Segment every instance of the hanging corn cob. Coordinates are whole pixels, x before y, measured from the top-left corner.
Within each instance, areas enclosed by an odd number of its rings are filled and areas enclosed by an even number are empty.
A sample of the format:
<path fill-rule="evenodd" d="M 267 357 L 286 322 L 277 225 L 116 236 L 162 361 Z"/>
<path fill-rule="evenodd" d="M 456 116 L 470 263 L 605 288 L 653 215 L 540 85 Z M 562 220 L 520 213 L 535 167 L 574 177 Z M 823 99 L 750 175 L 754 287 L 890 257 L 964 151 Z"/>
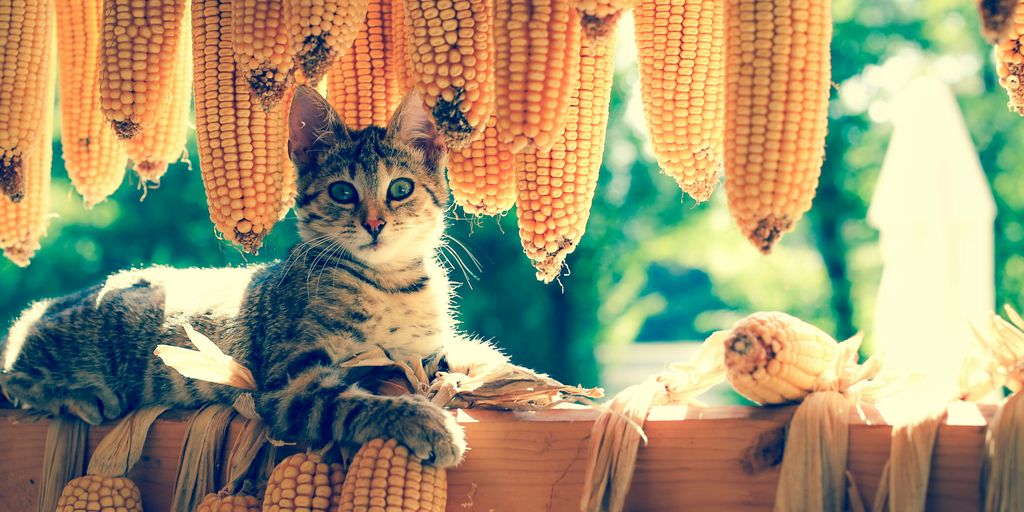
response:
<path fill-rule="evenodd" d="M 411 77 L 427 108 L 431 113 L 438 130 L 444 136 L 449 149 L 461 149 L 481 135 L 492 112 L 494 103 L 494 60 L 493 9 L 491 0 L 425 0 L 406 2 L 406 29 Z"/>
<path fill-rule="evenodd" d="M 405 87 L 396 71 L 396 63 L 405 58 L 405 52 L 399 53 L 395 46 L 393 25 L 392 0 L 370 0 L 365 19 L 361 25 L 352 47 L 337 59 L 327 72 L 328 99 L 348 128 L 360 129 L 371 125 L 386 126 L 391 115 L 402 99 Z"/>
<path fill-rule="evenodd" d="M 145 2 L 105 1 L 102 26 L 102 47 L 100 77 L 100 97 L 104 115 L 120 138 L 127 139 L 152 126 L 162 109 L 162 103 L 170 101 L 169 89 L 173 82 L 172 77 L 177 59 L 181 33 L 179 26 L 187 9 L 187 0 L 153 0 Z"/>
<path fill-rule="evenodd" d="M 979 12 L 982 23 L 982 32 L 988 42 L 992 44 L 997 44 L 999 40 L 1005 37 L 1010 28 L 1014 26 L 1014 14 L 1017 8 L 1018 0 L 977 0 Z"/>
<path fill-rule="evenodd" d="M 392 33 L 394 44 L 394 51 L 395 59 L 393 63 L 395 73 L 403 90 L 411 90 L 415 85 L 410 75 L 411 59 L 409 48 L 408 21 L 407 17 L 406 0 L 391 0 L 392 14 Z"/>
<path fill-rule="evenodd" d="M 26 187 L 33 187 L 31 174 L 38 174 L 42 161 L 32 161 L 43 156 L 36 153 L 46 123 L 40 123 L 39 115 L 53 100 L 53 93 L 46 87 L 49 77 L 53 8 L 51 2 L 38 0 L 12 0 L 0 12 L 0 88 L 3 92 L 0 96 L 0 193 L 17 203 L 26 195 Z M 7 229 L 15 229 L 10 213 L 11 207 L 5 203 L 2 209 L 8 214 L 2 217 Z M 21 228 L 27 228 L 27 219 L 21 219 Z M 49 161 L 47 156 L 45 171 L 49 172 Z M 7 246 L 0 236 L 0 246 Z"/>
<path fill-rule="evenodd" d="M 86 206 L 90 207 L 104 200 L 116 190 L 122 181 L 127 161 L 124 147 L 117 139 L 101 112 L 99 96 L 100 22 L 102 12 L 102 0 L 55 0 L 60 74 L 61 138 L 64 162 L 73 186 L 83 196 Z"/>
<path fill-rule="evenodd" d="M 181 33 L 177 50 L 179 55 L 171 74 L 167 101 L 161 103 L 154 123 L 147 129 L 125 142 L 127 153 L 133 162 L 135 172 L 143 182 L 158 183 L 170 164 L 184 157 L 189 123 L 189 109 L 192 87 L 191 30 L 187 11 L 181 25 Z"/>
<path fill-rule="evenodd" d="M 296 66 L 311 84 L 317 84 L 337 57 L 347 52 L 356 36 L 367 11 L 368 0 L 283 0 L 283 14 L 286 31 L 289 37 L 290 50 Z"/>
<path fill-rule="evenodd" d="M 355 455 L 350 466 L 349 476 L 345 479 L 339 512 L 367 512 L 381 510 L 393 510 L 407 512 L 444 512 L 447 500 L 447 488 L 446 471 L 432 466 L 425 466 L 394 440 L 374 439 L 364 445 Z"/>
<path fill-rule="evenodd" d="M 574 3 L 581 16 L 581 24 L 583 28 L 584 36 L 594 39 L 612 36 L 619 18 L 624 11 L 634 7 L 635 0 L 575 0 Z"/>
<path fill-rule="evenodd" d="M 565 129 L 571 96 L 578 87 L 581 26 L 578 13 L 568 0 L 495 0 L 495 48 L 496 114 L 500 139 L 510 145 L 511 151 L 518 152 L 532 143 L 543 150 L 550 149 Z"/>
<path fill-rule="evenodd" d="M 142 503 L 139 489 L 131 480 L 121 477 L 107 477 L 88 475 L 73 480 L 66 485 L 58 501 L 56 512 L 81 512 L 107 510 L 115 510 L 129 512 L 143 512 Z"/>
<path fill-rule="evenodd" d="M 782 234 L 790 230 L 811 206 L 823 162 L 830 83 L 830 44 L 832 29 L 831 4 L 830 0 L 729 0 L 726 9 L 726 123 L 725 133 L 726 191 L 732 216 L 742 231 L 759 250 L 767 254 Z"/>
<path fill-rule="evenodd" d="M 49 223 L 50 186 L 55 88 L 56 84 L 56 59 L 53 11 L 50 2 L 29 1 L 30 5 L 42 5 L 46 8 L 24 18 L 20 29 L 36 31 L 31 25 L 40 22 L 42 36 L 12 36 L 1 39 L 4 51 L 0 57 L 0 70 L 6 71 L 3 80 L 11 80 L 10 73 L 27 71 L 21 64 L 33 64 L 31 72 L 19 73 L 18 77 L 31 77 L 26 82 L 14 84 L 13 94 L 0 94 L 0 124 L 0 137 L 0 147 L 4 153 L 0 157 L 0 185 L 14 174 L 19 192 L 13 200 L 0 195 L 0 247 L 7 258 L 17 265 L 26 266 L 39 247 L 39 241 L 46 231 Z M 0 10 L 0 36 L 20 27 L 3 18 L 9 11 Z M 26 124 L 17 123 L 31 111 L 30 124 L 35 130 L 25 131 Z M 32 46 L 23 48 L 24 54 L 16 48 L 22 44 Z M 43 56 L 43 60 L 35 60 L 36 51 Z M 22 88 L 33 83 L 31 92 Z M 42 77 L 41 83 L 34 84 L 36 77 Z M 20 56 L 25 58 L 24 62 L 16 60 Z"/>
<path fill-rule="evenodd" d="M 585 230 L 602 160 L 614 66 L 614 38 L 585 39 L 577 66 L 576 89 L 571 96 L 565 129 L 549 152 L 535 147 L 529 148 L 516 155 L 517 207 L 521 240 L 525 251 L 537 270 L 537 278 L 549 282 L 559 275 L 566 256 L 575 250 Z"/>
<path fill-rule="evenodd" d="M 1001 38 L 995 48 L 996 69 L 1000 84 L 1007 92 L 1009 99 L 1009 108 L 1024 116 L 1024 86 L 1021 85 L 1024 78 L 1024 53 L 1021 48 L 1024 43 L 1024 8 L 1011 15 L 1010 27 L 1006 32 L 1005 36 Z"/>
<path fill-rule="evenodd" d="M 724 3 L 719 0 L 641 0 L 634 11 L 637 48 L 642 96 L 647 127 L 655 154 L 662 169 L 676 180 L 684 191 L 699 202 L 707 200 L 718 183 L 722 161 L 725 100 L 724 51 Z"/>
<path fill-rule="evenodd" d="M 346 473 L 340 464 L 326 464 L 319 455 L 312 453 L 299 453 L 282 460 L 270 475 L 264 499 L 263 510 L 267 512 L 287 512 L 301 510 L 332 512 L 338 510 Z"/>
<path fill-rule="evenodd" d="M 225 238 L 239 244 L 248 252 L 254 252 L 260 247 L 263 238 L 281 216 L 290 199 L 285 197 L 288 183 L 286 149 L 286 102 L 281 102 L 268 113 L 253 104 L 248 83 L 235 67 L 232 46 L 234 34 L 230 21 L 234 3 L 230 0 L 195 0 L 192 5 L 193 51 L 197 138 L 202 172 L 212 221 Z"/>
<path fill-rule="evenodd" d="M 269 110 L 279 102 L 294 81 L 292 54 L 289 50 L 289 39 L 283 15 L 283 3 L 279 1 L 253 0 L 237 0 L 237 6 L 233 11 L 232 26 L 236 28 L 237 35 L 234 39 L 235 60 L 239 72 L 249 85 L 254 98 L 264 110 Z"/>
<path fill-rule="evenodd" d="M 515 171 L 515 156 L 504 143 L 498 140 L 495 117 L 492 117 L 488 122 L 483 135 L 467 147 L 449 154 L 448 165 L 448 177 L 453 197 L 466 213 L 477 215 L 497 215 L 510 209 L 515 203 L 516 186 Z"/>

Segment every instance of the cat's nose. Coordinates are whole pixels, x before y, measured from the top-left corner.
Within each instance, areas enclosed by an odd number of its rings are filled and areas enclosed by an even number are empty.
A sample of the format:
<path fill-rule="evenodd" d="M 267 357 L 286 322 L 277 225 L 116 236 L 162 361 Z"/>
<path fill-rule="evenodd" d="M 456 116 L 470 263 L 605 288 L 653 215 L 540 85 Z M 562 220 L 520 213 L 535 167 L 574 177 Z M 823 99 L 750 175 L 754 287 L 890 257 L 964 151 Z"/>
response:
<path fill-rule="evenodd" d="M 386 225 L 386 221 L 381 218 L 369 218 L 364 221 L 363 226 L 370 235 L 375 239 L 376 239 Z"/>

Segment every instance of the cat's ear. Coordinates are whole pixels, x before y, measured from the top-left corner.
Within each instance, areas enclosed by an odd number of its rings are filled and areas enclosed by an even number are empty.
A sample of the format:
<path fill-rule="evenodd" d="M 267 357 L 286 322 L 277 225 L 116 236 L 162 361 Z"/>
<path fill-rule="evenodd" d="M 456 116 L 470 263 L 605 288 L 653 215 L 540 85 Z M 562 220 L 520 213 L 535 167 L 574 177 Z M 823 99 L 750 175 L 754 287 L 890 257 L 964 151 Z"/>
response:
<path fill-rule="evenodd" d="M 289 136 L 288 143 L 289 155 L 293 161 L 301 170 L 316 162 L 315 154 L 337 141 L 338 136 L 344 136 L 346 132 L 343 126 L 338 120 L 338 115 L 326 100 L 314 89 L 306 85 L 301 85 L 295 91 L 289 114 Z"/>
<path fill-rule="evenodd" d="M 444 165 L 442 160 L 446 155 L 446 149 L 443 139 L 439 134 L 429 113 L 426 109 L 420 96 L 415 90 L 407 94 L 394 113 L 387 129 L 387 136 L 400 144 L 413 147 L 420 152 L 426 164 L 433 169 L 437 169 Z"/>

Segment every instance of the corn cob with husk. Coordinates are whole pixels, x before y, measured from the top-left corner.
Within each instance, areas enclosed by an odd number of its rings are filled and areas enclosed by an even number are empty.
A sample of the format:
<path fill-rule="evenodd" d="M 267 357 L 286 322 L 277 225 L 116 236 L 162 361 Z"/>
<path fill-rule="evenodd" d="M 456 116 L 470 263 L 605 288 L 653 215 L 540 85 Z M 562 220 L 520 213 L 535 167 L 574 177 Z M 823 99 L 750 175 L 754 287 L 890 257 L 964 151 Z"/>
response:
<path fill-rule="evenodd" d="M 425 465 L 410 454 L 408 449 L 393 440 L 374 439 L 365 444 L 354 456 L 342 492 L 339 512 L 368 512 L 382 510 L 390 510 L 406 512 L 444 512 L 447 499 L 446 469 Z"/>
<path fill-rule="evenodd" d="M 982 33 L 987 41 L 992 44 L 998 43 L 1014 25 L 1014 15 L 1020 0 L 977 0 L 978 9 L 982 24 Z"/>
<path fill-rule="evenodd" d="M 450 153 L 447 166 L 449 183 L 453 197 L 466 213 L 476 215 L 496 215 L 507 211 L 514 205 L 516 193 L 515 164 L 515 156 L 507 146 L 497 138 L 496 120 L 492 117 L 480 138 L 472 142 L 468 147 Z"/>
<path fill-rule="evenodd" d="M 313 85 L 317 84 L 338 57 L 348 51 L 358 33 L 359 27 L 365 16 L 367 10 L 368 0 L 284 0 L 282 13 L 286 32 L 289 39 L 289 50 L 293 56 L 295 67 L 302 72 L 304 79 Z"/>
<path fill-rule="evenodd" d="M 791 230 L 812 204 L 823 160 L 831 79 L 830 49 L 832 21 L 830 0 L 791 0 L 768 2 L 757 0 L 729 0 L 726 6 L 726 99 L 725 134 L 726 190 L 731 213 L 744 235 L 763 253 L 768 253 L 783 234 Z"/>
<path fill-rule="evenodd" d="M 252 0 L 236 0 L 237 6 L 232 13 L 232 24 L 236 29 L 237 36 L 233 41 L 233 48 L 238 72 L 249 85 L 253 97 L 264 110 L 269 110 L 284 98 L 286 92 L 294 82 L 294 65 L 290 47 L 290 42 L 283 14 L 284 4 L 280 1 Z"/>
<path fill-rule="evenodd" d="M 286 458 L 279 463 L 270 476 L 264 497 L 263 508 L 264 512 L 283 512 L 303 510 L 316 511 L 337 511 L 340 503 L 345 476 L 345 472 L 342 466 L 336 463 L 327 464 L 320 455 L 313 453 L 299 453 Z"/>

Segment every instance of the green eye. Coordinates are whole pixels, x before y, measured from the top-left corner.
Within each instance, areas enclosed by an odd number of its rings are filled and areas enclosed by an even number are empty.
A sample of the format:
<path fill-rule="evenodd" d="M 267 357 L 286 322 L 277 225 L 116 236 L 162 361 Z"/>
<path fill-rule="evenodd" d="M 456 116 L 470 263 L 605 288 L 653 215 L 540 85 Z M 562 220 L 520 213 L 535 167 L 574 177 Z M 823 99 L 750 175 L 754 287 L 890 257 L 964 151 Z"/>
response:
<path fill-rule="evenodd" d="M 406 178 L 398 178 L 391 182 L 389 186 L 388 193 L 389 198 L 393 200 L 403 200 L 410 196 L 414 189 L 414 185 L 412 181 Z"/>
<path fill-rule="evenodd" d="M 358 196 L 354 187 L 351 183 L 340 181 L 330 185 L 328 189 L 328 193 L 332 200 L 340 204 L 355 204 L 358 200 Z"/>

